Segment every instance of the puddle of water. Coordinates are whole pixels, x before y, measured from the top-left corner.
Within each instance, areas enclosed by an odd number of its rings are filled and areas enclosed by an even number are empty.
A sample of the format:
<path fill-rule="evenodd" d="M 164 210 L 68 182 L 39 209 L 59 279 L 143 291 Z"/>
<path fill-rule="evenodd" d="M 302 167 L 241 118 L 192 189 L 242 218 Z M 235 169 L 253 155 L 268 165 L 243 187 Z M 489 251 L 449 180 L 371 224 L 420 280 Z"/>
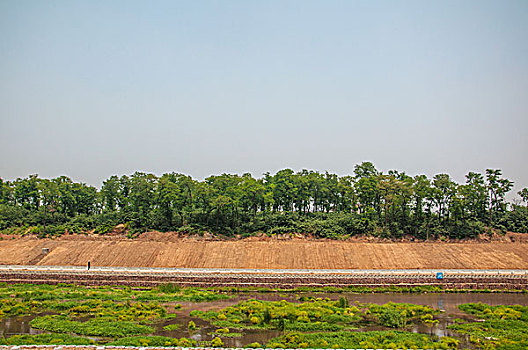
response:
<path fill-rule="evenodd" d="M 30 316 L 20 316 L 12 317 L 0 320 L 0 336 L 9 337 L 13 335 L 26 334 L 36 334 L 45 333 L 45 331 L 40 330 L 30 327 L 29 323 L 36 315 Z"/>

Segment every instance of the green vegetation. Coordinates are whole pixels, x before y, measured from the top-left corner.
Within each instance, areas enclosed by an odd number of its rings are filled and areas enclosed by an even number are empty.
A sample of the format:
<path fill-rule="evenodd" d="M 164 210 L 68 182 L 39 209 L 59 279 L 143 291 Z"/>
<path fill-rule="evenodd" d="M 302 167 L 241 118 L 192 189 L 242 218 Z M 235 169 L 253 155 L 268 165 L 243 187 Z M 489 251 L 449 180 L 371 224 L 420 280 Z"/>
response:
<path fill-rule="evenodd" d="M 211 341 L 211 346 L 214 347 L 224 347 L 224 344 L 220 338 L 217 337 L 215 338 Z"/>
<path fill-rule="evenodd" d="M 353 175 L 339 176 L 335 174 L 304 170 L 296 172 L 285 168 L 272 175 L 268 173 L 258 180 L 249 174 L 238 175 L 226 174 L 209 177 L 199 182 L 184 174 L 170 173 L 158 177 L 152 174 L 137 172 L 129 176 L 113 176 L 104 181 L 100 190 L 82 183 L 77 183 L 64 176 L 53 179 L 42 179 L 35 175 L 12 181 L 0 180 L 0 230 L 9 234 L 35 234 L 41 237 L 60 235 L 68 232 L 105 234 L 113 230 L 116 225 L 123 224 L 120 229 L 131 237 L 146 230 L 175 231 L 188 234 L 200 234 L 207 232 L 231 236 L 236 234 L 247 235 L 263 232 L 269 235 L 299 233 L 328 238 L 339 239 L 362 233 L 387 238 L 399 238 L 406 235 L 421 239 L 472 238 L 493 228 L 498 232 L 512 231 L 528 233 L 528 207 L 520 205 L 508 205 L 504 198 L 514 184 L 503 177 L 500 169 L 486 169 L 485 174 L 469 172 L 463 185 L 455 183 L 448 174 L 438 174 L 430 179 L 424 175 L 410 176 L 398 171 L 379 172 L 370 161 L 354 166 Z M 528 188 L 518 192 L 521 200 L 528 205 Z"/>
<path fill-rule="evenodd" d="M 39 334 L 35 335 L 15 335 L 8 338 L 0 338 L 0 345 L 29 345 L 27 344 L 36 345 L 92 345 L 96 343 L 92 340 L 87 338 L 77 337 L 65 334 Z"/>
<path fill-rule="evenodd" d="M 402 303 L 394 303 L 390 302 L 384 305 L 370 304 L 365 305 L 367 308 L 365 312 L 367 319 L 372 316 L 376 317 L 380 325 L 391 328 L 404 328 L 409 322 L 419 320 L 423 322 L 425 319 L 432 323 L 433 319 L 433 315 L 438 313 L 439 311 L 427 306 Z"/>
<path fill-rule="evenodd" d="M 63 333 L 90 336 L 105 337 L 105 341 L 128 336 L 149 334 L 155 331 L 152 325 L 164 319 L 170 319 L 174 316 L 166 311 L 174 308 L 171 303 L 177 300 L 189 300 L 198 301 L 224 299 L 230 297 L 224 293 L 219 293 L 191 288 L 181 288 L 165 287 L 143 290 L 133 290 L 129 287 L 104 287 L 90 288 L 71 285 L 33 285 L 25 284 L 9 285 L 0 283 L 0 318 L 19 315 L 32 315 L 44 312 L 54 314 L 35 317 L 30 323 L 31 327 L 57 333 L 52 335 L 28 336 L 12 337 L 2 341 L 7 344 L 20 344 L 26 342 L 34 342 L 38 344 L 63 344 L 71 340 L 75 344 L 90 344 L 90 340 L 77 337 L 69 338 Z M 180 343 L 171 340 L 171 346 L 179 346 Z M 179 325 L 170 325 L 170 329 L 175 330 Z M 189 344 L 182 340 L 182 344 Z M 168 303 L 163 306 L 162 302 Z"/>
<path fill-rule="evenodd" d="M 142 323 L 147 323 L 154 320 L 162 318 L 166 315 L 166 309 L 155 302 L 151 303 L 136 302 L 132 303 L 129 301 L 122 303 L 116 303 L 111 301 L 89 300 L 91 301 L 79 302 L 73 304 L 59 305 L 53 306 L 54 309 L 61 308 L 69 316 L 78 316 L 83 317 L 90 316 L 102 319 L 110 318 L 121 321 L 132 321 Z"/>
<path fill-rule="evenodd" d="M 318 333 L 309 333 L 307 334 L 295 332 L 285 334 L 268 342 L 266 347 L 273 348 L 327 348 L 354 349 L 358 348 L 369 349 L 455 349 L 458 343 L 456 339 L 449 337 L 442 337 L 439 341 L 421 334 L 407 332 L 387 331 L 371 331 L 369 332 L 340 332 Z"/>
<path fill-rule="evenodd" d="M 400 328 L 405 327 L 407 323 L 407 319 L 405 315 L 397 310 L 392 308 L 390 309 L 386 309 L 380 312 L 379 317 L 379 323 L 387 327 L 394 328 Z"/>
<path fill-rule="evenodd" d="M 176 291 L 164 292 L 158 289 L 134 290 L 126 286 L 106 286 L 90 288 L 80 286 L 63 284 L 55 285 L 39 285 L 23 284 L 9 285 L 0 283 L 0 319 L 4 315 L 18 315 L 34 313 L 39 310 L 61 311 L 72 309 L 68 312 L 92 315 L 112 309 L 116 312 L 124 312 L 126 308 L 131 307 L 143 317 L 151 318 L 156 317 L 162 317 L 165 309 L 158 306 L 153 306 L 152 302 L 165 303 L 180 301 L 189 301 L 198 302 L 219 300 L 231 297 L 225 292 L 202 290 L 195 288 L 181 288 Z M 140 302 L 149 302 L 147 305 Z M 76 310 L 71 308 L 78 307 Z"/>
<path fill-rule="evenodd" d="M 167 331 L 171 331 L 176 330 L 181 328 L 183 326 L 180 324 L 170 324 L 163 327 L 163 329 Z"/>
<path fill-rule="evenodd" d="M 179 338 L 181 339 L 159 336 L 144 336 L 140 337 L 127 337 L 119 339 L 108 344 L 108 345 L 121 346 L 134 346 L 138 347 L 142 346 L 159 347 L 189 347 L 197 345 L 196 341 L 190 339 L 184 338 Z"/>
<path fill-rule="evenodd" d="M 323 300 L 316 300 L 298 304 L 292 303 L 285 301 L 270 302 L 250 299 L 233 306 L 217 311 L 209 311 L 205 312 L 196 310 L 191 312 L 191 316 L 199 317 L 209 321 L 215 326 L 242 329 L 280 329 L 306 331 L 323 330 L 337 330 L 345 328 L 345 326 L 360 320 L 360 318 L 354 314 L 355 308 L 345 309 L 340 309 L 335 302 L 327 299 Z"/>
<path fill-rule="evenodd" d="M 328 293 L 355 293 L 359 294 L 364 293 L 527 293 L 527 290 L 497 289 L 492 290 L 488 289 L 468 289 L 446 288 L 442 286 L 425 285 L 408 287 L 394 286 L 371 287 L 369 286 L 347 286 L 341 287 L 325 286 L 307 287 L 285 288 L 248 287 L 219 287 L 218 290 L 234 293 L 254 292 L 267 293 L 285 292 L 306 293 L 317 293 L 321 292 Z"/>
<path fill-rule="evenodd" d="M 227 328 L 222 328 L 215 330 L 215 334 L 223 338 L 228 337 L 226 338 L 241 337 L 244 335 L 242 333 L 234 332 L 229 332 L 231 331 Z"/>
<path fill-rule="evenodd" d="M 89 320 L 85 322 L 72 321 L 63 316 L 51 315 L 53 316 L 48 316 L 38 317 L 32 320 L 29 324 L 34 328 L 57 333 L 73 333 L 81 335 L 99 336 L 106 337 L 122 337 L 130 335 L 146 334 L 151 333 L 155 330 L 152 327 L 141 325 L 128 321 L 112 321 L 102 318 L 97 318 Z"/>
<path fill-rule="evenodd" d="M 178 300 L 226 298 L 227 294 L 168 285 L 144 290 L 134 290 L 129 287 L 101 287 L 91 288 L 69 285 L 30 285 L 26 284 L 10 285 L 0 282 L 0 318 L 22 315 L 38 315 L 29 323 L 32 327 L 53 333 L 34 335 L 18 335 L 7 338 L 0 338 L 0 345 L 45 344 L 76 344 L 80 345 L 99 344 L 139 346 L 163 346 L 186 347 L 199 346 L 220 347 L 232 337 L 241 337 L 244 333 L 236 330 L 256 329 L 280 331 L 280 336 L 268 341 L 265 346 L 275 348 L 407 348 L 454 349 L 458 347 L 458 340 L 448 337 L 437 338 L 426 335 L 408 332 L 415 323 L 432 325 L 438 322 L 436 315 L 440 312 L 428 306 L 400 303 L 389 303 L 382 305 L 353 302 L 342 296 L 335 300 L 306 296 L 298 296 L 299 302 L 246 300 L 217 311 L 192 311 L 191 315 L 208 321 L 217 328 L 210 332 L 211 341 L 199 343 L 187 338 L 181 339 L 151 335 L 154 331 L 174 316 L 174 302 Z M 459 309 L 468 314 L 468 320 L 455 319 L 449 328 L 466 336 L 478 349 L 491 350 L 518 350 L 528 348 L 528 306 L 510 305 L 492 306 L 480 303 L 460 304 Z M 178 329 L 193 334 L 198 328 L 195 322 L 191 320 L 186 324 L 170 324 L 161 328 L 169 331 Z M 357 328 L 383 329 L 379 331 L 356 332 Z M 100 337 L 97 341 L 80 336 Z M 251 344 L 247 347 L 261 347 L 261 344 Z"/>
<path fill-rule="evenodd" d="M 199 329 L 198 328 L 195 323 L 195 322 L 191 320 L 191 322 L 190 320 L 187 326 L 188 329 L 192 331 L 193 330 Z"/>
<path fill-rule="evenodd" d="M 369 323 L 382 325 L 387 327 L 404 328 L 409 322 L 418 321 L 425 315 L 430 315 L 432 320 L 432 314 L 439 312 L 427 306 L 409 304 L 389 303 L 384 305 L 368 304 L 358 304 L 350 307 L 345 297 L 337 301 L 333 301 L 327 298 L 304 298 L 305 302 L 299 303 L 292 303 L 285 301 L 263 301 L 250 299 L 218 311 L 202 311 L 196 310 L 191 312 L 191 316 L 199 317 L 206 320 L 219 327 L 241 329 L 273 329 L 304 332 L 319 331 L 337 331 L 355 328 L 361 324 Z"/>
<path fill-rule="evenodd" d="M 458 309 L 484 320 L 483 322 L 471 322 L 451 325 L 450 328 L 462 334 L 469 334 L 471 342 L 484 349 L 511 350 L 523 350 L 528 348 L 528 306 L 510 305 L 491 306 L 486 304 L 478 303 L 461 304 Z"/>

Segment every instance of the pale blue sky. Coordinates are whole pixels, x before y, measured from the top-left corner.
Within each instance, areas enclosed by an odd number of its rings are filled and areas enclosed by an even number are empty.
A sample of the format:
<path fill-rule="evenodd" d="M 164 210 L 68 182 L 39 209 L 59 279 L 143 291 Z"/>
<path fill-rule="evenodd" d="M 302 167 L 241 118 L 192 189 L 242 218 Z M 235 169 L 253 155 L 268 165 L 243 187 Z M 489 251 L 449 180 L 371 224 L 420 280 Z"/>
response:
<path fill-rule="evenodd" d="M 340 174 L 351 173 L 355 164 L 369 159 L 381 170 L 397 169 L 411 174 L 448 172 L 459 182 L 468 171 L 484 171 L 487 167 L 498 168 L 519 187 L 528 186 L 528 1 L 110 1 L 1 1 L 0 11 L 0 177 L 11 179 L 37 173 L 46 178 L 66 174 L 75 180 L 97 185 L 113 174 L 128 174 L 138 170 L 159 174 L 172 171 L 183 172 L 199 179 L 224 172 L 239 173 L 248 171 L 259 177 L 264 172 L 284 168 L 326 170 Z"/>

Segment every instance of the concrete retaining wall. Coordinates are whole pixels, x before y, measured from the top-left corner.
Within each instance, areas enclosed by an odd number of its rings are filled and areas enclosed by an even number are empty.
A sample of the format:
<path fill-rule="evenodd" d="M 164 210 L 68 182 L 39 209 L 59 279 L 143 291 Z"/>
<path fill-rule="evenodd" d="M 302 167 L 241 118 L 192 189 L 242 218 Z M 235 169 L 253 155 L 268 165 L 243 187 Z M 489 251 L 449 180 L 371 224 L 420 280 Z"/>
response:
<path fill-rule="evenodd" d="M 318 275 L 300 274 L 295 275 L 257 274 L 224 274 L 214 273 L 192 274 L 122 273 L 118 272 L 74 271 L 14 271 L 0 271 L 0 280 L 9 283 L 38 283 L 45 284 L 70 283 L 84 285 L 124 285 L 149 287 L 169 283 L 185 286 L 208 287 L 256 287 L 275 288 L 316 287 L 328 286 L 341 287 L 352 286 L 379 287 L 398 286 L 402 287 L 425 286 L 437 286 L 449 289 L 500 289 L 515 290 L 528 289 L 528 275 L 503 275 L 489 274 L 460 276 L 446 274 L 443 279 L 436 279 L 435 275 L 411 274 L 390 275 L 372 274 L 365 275 L 357 274 L 353 275 L 331 274 Z"/>

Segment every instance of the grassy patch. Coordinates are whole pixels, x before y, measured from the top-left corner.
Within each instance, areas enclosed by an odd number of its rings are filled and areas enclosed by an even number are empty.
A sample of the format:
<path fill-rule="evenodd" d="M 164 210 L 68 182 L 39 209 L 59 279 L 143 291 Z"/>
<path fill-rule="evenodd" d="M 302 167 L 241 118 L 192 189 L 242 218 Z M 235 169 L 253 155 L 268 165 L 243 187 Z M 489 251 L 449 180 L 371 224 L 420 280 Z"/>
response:
<path fill-rule="evenodd" d="M 231 338 L 242 337 L 243 335 L 242 333 L 234 332 L 229 332 L 231 333 L 219 334 L 215 334 L 215 336 L 217 336 L 221 338 Z"/>
<path fill-rule="evenodd" d="M 472 322 L 450 325 L 449 328 L 462 334 L 466 334 L 470 336 L 470 341 L 480 347 L 487 349 L 514 350 L 528 349 L 528 307 L 517 305 L 506 305 L 492 306 L 480 303 L 470 303 L 460 305 L 459 309 L 484 320 L 484 322 Z"/>
<path fill-rule="evenodd" d="M 433 322 L 433 315 L 440 312 L 429 306 L 419 305 L 404 303 L 396 303 L 390 302 L 383 305 L 371 304 L 364 304 L 364 318 L 389 328 L 404 328 L 408 323 L 417 321 L 429 323 Z"/>
<path fill-rule="evenodd" d="M 67 315 L 71 317 L 88 317 L 109 318 L 120 321 L 127 321 L 143 323 L 147 323 L 157 319 L 163 318 L 167 314 L 165 308 L 161 306 L 156 302 L 152 303 L 134 302 L 127 301 L 123 303 L 118 303 L 110 301 L 91 300 L 84 302 L 80 302 L 73 304 L 68 308 L 64 310 Z"/>
<path fill-rule="evenodd" d="M 181 328 L 183 326 L 180 324 L 170 324 L 163 327 L 163 329 L 167 331 L 171 331 L 176 330 Z"/>
<path fill-rule="evenodd" d="M 196 302 L 220 300 L 232 297 L 225 292 L 219 292 L 194 288 L 160 287 L 143 290 L 134 290 L 127 286 L 115 286 L 87 287 L 63 284 L 55 285 L 43 285 L 21 284 L 10 285 L 6 284 L 0 284 L 0 299 L 2 303 L 0 310 L 4 315 L 9 315 L 33 313 L 37 308 L 49 308 L 59 310 L 74 306 L 74 301 L 87 301 L 92 300 L 117 302 L 136 302 L 140 301 L 147 302 L 162 302 L 191 301 Z"/>
<path fill-rule="evenodd" d="M 449 337 L 443 337 L 440 341 L 425 335 L 409 332 L 387 331 L 374 331 L 370 332 L 341 332 L 319 333 L 310 333 L 306 334 L 295 332 L 286 334 L 273 339 L 267 343 L 266 347 L 273 348 L 329 348 L 352 349 L 360 348 L 365 349 L 414 349 L 418 348 L 427 349 L 451 349 L 456 348 L 458 342 L 454 339 Z"/>
<path fill-rule="evenodd" d="M 15 335 L 8 338 L 0 338 L 0 344 L 3 345 L 92 345 L 96 343 L 92 340 L 87 338 L 77 337 L 65 334 L 39 334 L 35 335 Z"/>
<path fill-rule="evenodd" d="M 145 336 L 141 337 L 128 337 L 122 338 L 108 344 L 106 345 L 123 346 L 134 346 L 138 347 L 142 346 L 159 347 L 171 346 L 182 347 L 189 347 L 197 345 L 196 341 L 185 338 L 174 338 L 159 336 Z"/>
<path fill-rule="evenodd" d="M 355 328 L 361 323 L 369 323 L 380 324 L 387 327 L 401 328 L 414 321 L 420 322 L 425 315 L 428 320 L 433 318 L 433 314 L 439 312 L 430 307 L 421 305 L 390 303 L 384 305 L 368 304 L 349 306 L 347 301 L 344 297 L 337 301 L 333 301 L 327 298 L 304 298 L 302 303 L 293 303 L 285 301 L 263 301 L 251 299 L 218 311 L 209 311 L 205 312 L 196 310 L 191 312 L 191 316 L 199 317 L 210 322 L 217 327 L 222 327 L 240 329 L 273 329 L 305 332 L 322 331 L 336 331 Z"/>
<path fill-rule="evenodd" d="M 522 289 L 517 290 L 507 289 L 468 289 L 446 288 L 442 286 L 426 285 L 421 286 L 412 286 L 408 287 L 394 286 L 373 287 L 367 286 L 355 286 L 339 287 L 327 286 L 307 287 L 285 288 L 248 287 L 219 287 L 218 290 L 235 293 L 251 293 L 255 292 L 266 293 L 277 293 L 275 292 L 290 293 L 294 292 L 297 293 L 358 293 L 356 294 L 371 293 L 527 293 L 528 290 Z"/>
<path fill-rule="evenodd" d="M 155 332 L 152 327 L 141 325 L 127 321 L 112 321 L 105 319 L 94 319 L 84 322 L 72 321 L 63 316 L 52 315 L 54 316 L 48 316 L 38 317 L 32 320 L 29 324 L 34 328 L 59 333 L 73 333 L 83 335 L 110 337 L 121 337 L 131 335 L 145 334 Z"/>

